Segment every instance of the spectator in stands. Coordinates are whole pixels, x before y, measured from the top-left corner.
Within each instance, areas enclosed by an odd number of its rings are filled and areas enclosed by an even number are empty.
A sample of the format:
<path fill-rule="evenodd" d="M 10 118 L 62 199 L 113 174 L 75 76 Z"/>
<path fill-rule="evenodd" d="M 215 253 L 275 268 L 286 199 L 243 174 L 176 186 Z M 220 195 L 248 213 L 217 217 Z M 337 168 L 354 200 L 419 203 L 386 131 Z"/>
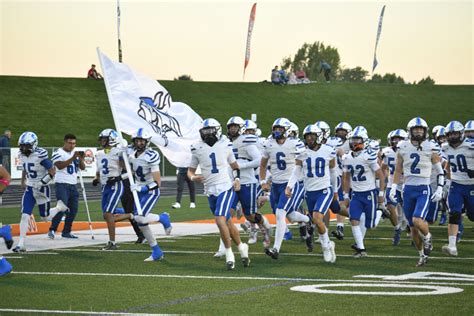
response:
<path fill-rule="evenodd" d="M 1 156 L 0 162 L 7 171 L 10 172 L 10 141 L 12 134 L 10 130 L 5 130 L 3 135 L 0 138 L 0 158 Z"/>
<path fill-rule="evenodd" d="M 96 65 L 94 64 L 92 64 L 91 67 L 88 72 L 87 77 L 89 79 L 99 80 L 103 79 L 102 75 L 96 71 L 98 70 L 94 69 L 96 68 Z"/>
<path fill-rule="evenodd" d="M 324 75 L 327 82 L 330 82 L 330 77 L 331 67 L 327 62 L 323 60 L 320 64 L 321 65 L 320 72 L 321 73 L 324 69 Z"/>
<path fill-rule="evenodd" d="M 287 83 L 289 79 L 286 74 L 285 70 L 284 69 L 280 69 L 279 72 L 280 80 L 282 83 L 283 84 L 287 84 Z"/>
<path fill-rule="evenodd" d="M 271 73 L 271 81 L 273 84 L 277 84 L 279 85 L 283 84 L 281 80 L 280 79 L 280 74 L 278 68 L 278 66 L 275 66 Z"/>
<path fill-rule="evenodd" d="M 176 201 L 172 206 L 172 208 L 177 209 L 181 208 L 181 201 L 182 195 L 184 188 L 184 182 L 186 182 L 187 183 L 190 195 L 190 208 L 194 208 L 196 207 L 195 202 L 195 187 L 194 183 L 187 175 L 188 168 L 178 168 L 177 171 L 177 194 Z"/>

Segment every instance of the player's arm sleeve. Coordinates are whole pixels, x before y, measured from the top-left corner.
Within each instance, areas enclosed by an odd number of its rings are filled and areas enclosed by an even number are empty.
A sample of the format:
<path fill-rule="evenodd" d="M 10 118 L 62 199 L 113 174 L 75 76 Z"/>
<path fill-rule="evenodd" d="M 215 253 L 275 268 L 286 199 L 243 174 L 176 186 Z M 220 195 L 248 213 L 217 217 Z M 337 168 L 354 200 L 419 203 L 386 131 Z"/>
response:
<path fill-rule="evenodd" d="M 232 149 L 232 145 L 230 144 L 227 148 L 227 160 L 229 164 L 231 164 L 237 161 L 236 160 L 236 159 Z"/>
<path fill-rule="evenodd" d="M 196 147 L 195 149 L 192 145 L 191 147 L 191 152 L 192 156 L 191 157 L 190 168 L 196 169 L 199 164 L 199 162 L 196 153 Z"/>
<path fill-rule="evenodd" d="M 241 169 L 248 168 L 257 168 L 259 167 L 262 156 L 260 152 L 257 147 L 258 146 L 252 145 L 250 145 L 246 147 L 247 152 L 251 159 L 251 161 L 239 160 L 238 159 L 238 163 Z"/>

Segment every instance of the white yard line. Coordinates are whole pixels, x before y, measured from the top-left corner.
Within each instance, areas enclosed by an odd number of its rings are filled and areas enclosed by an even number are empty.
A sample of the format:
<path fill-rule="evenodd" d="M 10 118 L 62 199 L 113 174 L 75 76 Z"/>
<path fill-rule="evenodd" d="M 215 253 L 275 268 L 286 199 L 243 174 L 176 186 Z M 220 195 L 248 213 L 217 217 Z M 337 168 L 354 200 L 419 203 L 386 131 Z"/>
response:
<path fill-rule="evenodd" d="M 189 279 L 202 279 L 239 280 L 249 280 L 272 281 L 287 281 L 310 282 L 348 282 L 361 283 L 361 282 L 369 284 L 376 283 L 374 284 L 387 283 L 394 283 L 394 281 L 387 281 L 381 280 L 373 281 L 369 280 L 333 279 L 309 278 L 272 277 L 268 277 L 252 276 L 248 277 L 244 276 L 218 276 L 214 275 L 210 276 L 194 275 L 190 275 L 140 274 L 126 274 L 104 273 L 93 273 L 71 272 L 44 272 L 22 271 L 13 271 L 12 274 L 27 275 L 59 276 L 70 276 L 93 277 L 130 277 L 135 278 L 139 277 L 144 278 L 166 278 Z M 474 283 L 437 282 L 406 281 L 397 281 L 397 283 L 404 284 L 436 284 L 465 285 L 474 286 Z"/>

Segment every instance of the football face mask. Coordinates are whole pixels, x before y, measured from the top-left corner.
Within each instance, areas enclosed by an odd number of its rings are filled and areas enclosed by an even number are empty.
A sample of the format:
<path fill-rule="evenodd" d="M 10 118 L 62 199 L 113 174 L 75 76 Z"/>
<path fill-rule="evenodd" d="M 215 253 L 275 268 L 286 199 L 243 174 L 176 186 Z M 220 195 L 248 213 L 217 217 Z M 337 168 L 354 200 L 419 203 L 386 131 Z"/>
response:
<path fill-rule="evenodd" d="M 217 129 L 214 127 L 208 127 L 200 129 L 200 131 L 201 139 L 207 144 L 212 147 L 217 141 L 218 140 L 217 135 Z"/>
<path fill-rule="evenodd" d="M 25 155 L 27 156 L 31 154 L 32 152 L 32 145 L 30 144 L 20 144 L 20 152 Z"/>
<path fill-rule="evenodd" d="M 357 152 L 362 150 L 366 147 L 365 146 L 363 139 L 360 137 L 354 137 L 350 139 L 350 147 L 352 151 Z"/>

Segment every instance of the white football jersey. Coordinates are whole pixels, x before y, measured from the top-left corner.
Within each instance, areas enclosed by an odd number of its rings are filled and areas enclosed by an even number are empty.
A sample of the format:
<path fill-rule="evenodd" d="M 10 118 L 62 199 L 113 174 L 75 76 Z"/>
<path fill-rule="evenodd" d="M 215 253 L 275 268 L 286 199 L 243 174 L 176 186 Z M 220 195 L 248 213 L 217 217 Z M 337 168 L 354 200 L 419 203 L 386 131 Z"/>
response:
<path fill-rule="evenodd" d="M 240 168 L 240 180 L 241 184 L 248 184 L 257 183 L 257 180 L 255 176 L 255 169 L 259 166 L 261 158 L 261 153 L 257 146 L 258 137 L 254 135 L 245 134 L 247 135 L 241 135 L 232 142 L 234 155 L 239 165 L 241 161 L 244 163 L 252 162 L 256 166 L 254 167 Z"/>
<path fill-rule="evenodd" d="M 402 140 L 397 145 L 398 148 L 397 155 L 401 155 L 403 159 L 403 163 L 404 185 L 430 185 L 431 180 L 432 166 L 431 158 L 433 153 L 439 154 L 439 145 L 428 140 L 423 141 L 420 147 L 413 145 L 410 140 Z"/>
<path fill-rule="evenodd" d="M 236 161 L 233 151 L 232 143 L 225 137 L 221 137 L 212 147 L 201 141 L 191 146 L 192 159 L 191 160 L 190 168 L 196 168 L 199 164 L 204 180 L 204 185 L 208 194 L 217 195 L 232 188 L 232 180 L 229 173 L 230 164 Z"/>
<path fill-rule="evenodd" d="M 120 161 L 122 160 L 122 152 L 115 147 L 113 147 L 105 151 L 104 149 L 97 151 L 96 155 L 96 159 L 97 169 L 100 174 L 100 180 L 101 184 L 105 185 L 108 178 L 120 176 L 122 169 L 120 165 Z"/>
<path fill-rule="evenodd" d="M 134 177 L 135 181 L 138 185 L 147 185 L 155 181 L 154 180 L 152 174 L 154 172 L 159 172 L 160 170 L 159 166 L 160 162 L 160 156 L 158 152 L 152 149 L 148 148 L 137 157 L 136 158 L 137 151 L 134 152 L 129 156 L 130 164 L 134 173 Z"/>
<path fill-rule="evenodd" d="M 384 164 L 388 166 L 389 173 L 388 178 L 387 184 L 387 188 L 391 188 L 393 181 L 393 177 L 396 165 L 396 153 L 393 149 L 393 148 L 389 146 L 382 149 L 382 153 L 381 158 Z M 403 184 L 403 174 L 401 174 L 399 183 Z"/>
<path fill-rule="evenodd" d="M 295 158 L 305 150 L 305 146 L 299 139 L 293 138 L 287 138 L 283 144 L 278 144 L 274 138 L 265 140 L 264 147 L 263 157 L 269 159 L 270 169 L 272 176 L 272 182 L 278 184 L 287 183 L 291 176 L 295 163 Z"/>
<path fill-rule="evenodd" d="M 79 160 L 75 159 L 66 167 L 62 169 L 56 168 L 56 172 L 54 180 L 55 180 L 55 183 L 63 183 L 75 185 L 77 184 L 77 173 L 79 166 Z M 53 164 L 57 162 L 67 161 L 74 155 L 74 151 L 68 152 L 63 149 L 64 148 L 59 148 L 54 152 L 52 156 L 52 160 Z"/>
<path fill-rule="evenodd" d="M 322 144 L 320 148 L 316 151 L 306 148 L 304 152 L 297 157 L 297 159 L 302 161 L 303 165 L 303 176 L 304 186 L 306 191 L 316 191 L 325 189 L 331 186 L 330 168 L 329 166 L 331 160 L 336 158 L 336 153 L 334 148 L 328 145 Z"/>
<path fill-rule="evenodd" d="M 469 178 L 467 170 L 474 170 L 474 141 L 470 140 L 466 138 L 458 147 L 454 148 L 447 144 L 443 147 L 449 163 L 451 173 L 451 177 L 452 181 L 459 184 L 468 185 L 474 185 L 474 178 Z"/>
<path fill-rule="evenodd" d="M 343 157 L 343 164 L 344 172 L 349 172 L 351 176 L 351 187 L 353 191 L 358 192 L 362 192 L 376 189 L 375 172 L 380 169 L 380 167 L 377 161 L 377 153 L 369 148 L 359 153 L 356 157 L 352 151 Z"/>
<path fill-rule="evenodd" d="M 26 172 L 26 185 L 31 186 L 35 183 L 39 182 L 47 173 L 49 170 L 44 167 L 45 163 L 47 165 L 49 164 L 42 161 L 48 160 L 48 153 L 45 149 L 41 148 L 36 148 L 34 152 L 33 152 L 28 156 L 24 155 L 19 151 L 19 159 L 24 171 Z"/>

